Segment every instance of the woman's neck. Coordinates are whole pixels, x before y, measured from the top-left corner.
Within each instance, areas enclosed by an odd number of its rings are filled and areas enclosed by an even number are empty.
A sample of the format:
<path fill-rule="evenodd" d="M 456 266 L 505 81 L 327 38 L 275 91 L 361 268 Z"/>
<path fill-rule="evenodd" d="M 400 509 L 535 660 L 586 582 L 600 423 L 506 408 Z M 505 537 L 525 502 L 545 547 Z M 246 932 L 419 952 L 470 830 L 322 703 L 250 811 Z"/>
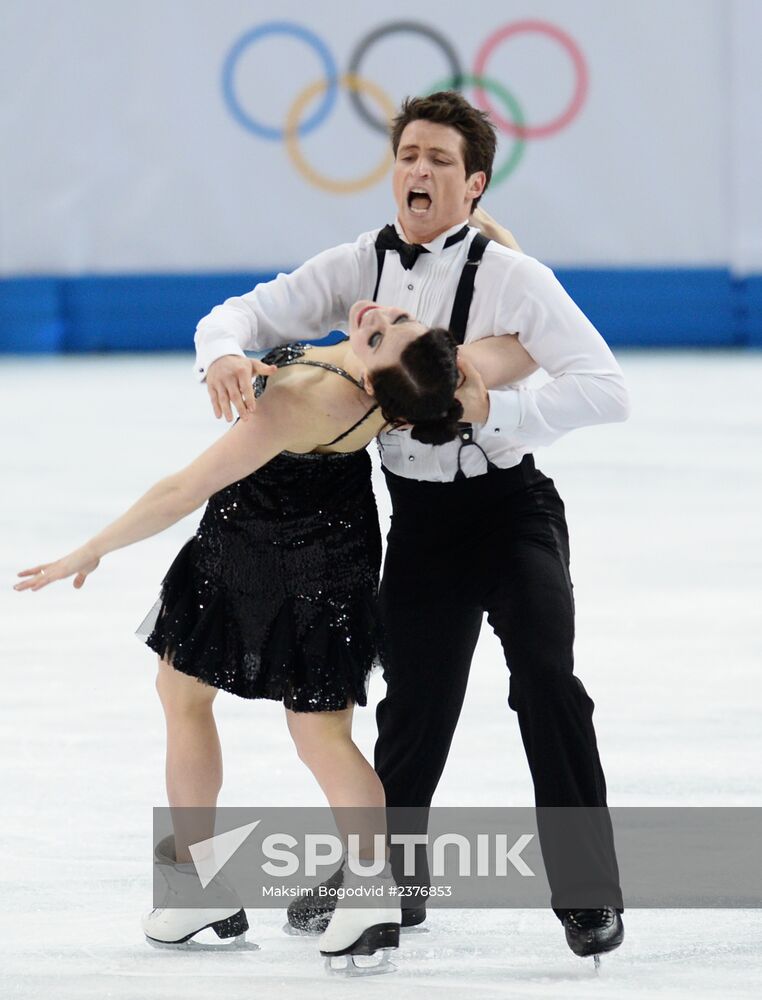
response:
<path fill-rule="evenodd" d="M 350 342 L 348 339 L 335 346 L 335 363 L 342 368 L 356 380 L 361 381 L 364 371 L 364 366 L 356 356 L 351 348 Z"/>

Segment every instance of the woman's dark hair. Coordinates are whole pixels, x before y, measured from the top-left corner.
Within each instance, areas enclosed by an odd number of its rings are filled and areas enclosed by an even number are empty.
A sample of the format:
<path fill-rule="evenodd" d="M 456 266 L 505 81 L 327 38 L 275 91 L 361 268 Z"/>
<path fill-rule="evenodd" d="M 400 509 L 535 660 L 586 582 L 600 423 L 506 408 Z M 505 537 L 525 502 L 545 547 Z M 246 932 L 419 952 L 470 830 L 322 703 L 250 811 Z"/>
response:
<path fill-rule="evenodd" d="M 399 112 L 392 121 L 390 134 L 393 152 L 396 157 L 402 133 L 407 125 L 416 120 L 423 120 L 452 127 L 460 133 L 463 141 L 463 156 L 466 178 L 482 170 L 486 176 L 485 191 L 491 179 L 497 143 L 496 130 L 487 113 L 474 107 L 456 91 L 442 91 L 423 97 L 406 98 Z M 480 200 L 480 196 L 472 201 L 472 211 L 476 209 Z"/>
<path fill-rule="evenodd" d="M 463 406 L 454 396 L 459 380 L 455 340 L 450 332 L 443 328 L 432 328 L 410 343 L 402 352 L 398 365 L 377 371 L 372 376 L 373 392 L 385 419 L 395 426 L 407 423 L 412 425 L 411 436 L 425 444 L 440 445 L 453 440 L 457 435 L 458 423 L 463 415 Z"/>

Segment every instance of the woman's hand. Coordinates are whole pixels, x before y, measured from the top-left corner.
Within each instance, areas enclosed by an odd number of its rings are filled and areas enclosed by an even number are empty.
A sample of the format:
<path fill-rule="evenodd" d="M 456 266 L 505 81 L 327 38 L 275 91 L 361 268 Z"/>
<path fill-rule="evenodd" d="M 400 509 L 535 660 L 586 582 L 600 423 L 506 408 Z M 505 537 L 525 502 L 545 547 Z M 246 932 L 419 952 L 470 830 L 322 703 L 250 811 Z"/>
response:
<path fill-rule="evenodd" d="M 518 252 L 522 252 L 520 247 L 511 232 L 500 225 L 481 207 L 477 207 L 470 217 L 470 224 L 479 229 L 482 234 L 493 241 Z"/>
<path fill-rule="evenodd" d="M 82 587 L 88 575 L 98 567 L 100 559 L 85 547 L 83 547 L 54 562 L 39 565 L 19 572 L 17 576 L 28 578 L 14 586 L 14 590 L 19 591 L 30 590 L 37 591 L 56 581 L 75 575 L 73 585 L 77 590 Z"/>

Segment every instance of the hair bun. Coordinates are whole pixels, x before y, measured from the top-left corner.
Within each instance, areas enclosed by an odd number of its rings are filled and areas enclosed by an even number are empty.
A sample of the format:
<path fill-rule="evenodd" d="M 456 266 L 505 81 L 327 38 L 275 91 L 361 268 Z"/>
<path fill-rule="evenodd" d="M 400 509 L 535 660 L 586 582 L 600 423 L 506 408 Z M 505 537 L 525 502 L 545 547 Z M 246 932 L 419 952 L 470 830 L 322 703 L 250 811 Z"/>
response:
<path fill-rule="evenodd" d="M 455 398 L 447 411 L 442 417 L 433 420 L 417 421 L 412 424 L 411 435 L 413 439 L 425 444 L 440 445 L 447 443 L 455 439 L 458 434 L 458 425 L 463 415 L 463 405 Z"/>

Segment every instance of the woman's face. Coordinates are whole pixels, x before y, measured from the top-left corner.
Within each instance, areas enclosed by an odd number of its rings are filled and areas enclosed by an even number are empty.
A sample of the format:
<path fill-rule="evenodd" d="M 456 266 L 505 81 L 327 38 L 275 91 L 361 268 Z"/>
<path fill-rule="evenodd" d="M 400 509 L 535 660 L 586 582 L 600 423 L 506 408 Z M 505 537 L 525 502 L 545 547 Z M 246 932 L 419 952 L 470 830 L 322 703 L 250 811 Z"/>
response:
<path fill-rule="evenodd" d="M 397 365 L 404 349 L 428 329 L 425 325 L 417 321 L 404 310 L 399 308 L 378 306 L 369 300 L 360 300 L 351 307 L 349 315 L 349 338 L 352 351 L 361 362 L 372 379 L 373 372 Z"/>

